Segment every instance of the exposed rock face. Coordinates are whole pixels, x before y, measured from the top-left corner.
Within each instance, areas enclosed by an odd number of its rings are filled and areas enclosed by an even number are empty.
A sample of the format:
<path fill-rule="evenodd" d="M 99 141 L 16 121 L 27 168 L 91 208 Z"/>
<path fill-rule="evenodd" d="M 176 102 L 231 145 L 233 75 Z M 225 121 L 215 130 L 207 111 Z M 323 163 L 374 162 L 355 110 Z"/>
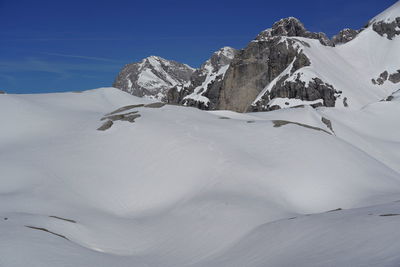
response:
<path fill-rule="evenodd" d="M 339 44 L 343 44 L 348 42 L 352 40 L 358 35 L 361 30 L 357 30 L 346 28 L 341 31 L 336 35 L 332 38 L 332 42 L 336 45 Z"/>
<path fill-rule="evenodd" d="M 372 79 L 372 83 L 375 84 L 381 85 L 385 83 L 384 82 L 388 79 L 388 75 L 389 75 L 387 71 L 385 71 L 381 73 L 378 78 L 374 79 Z"/>
<path fill-rule="evenodd" d="M 113 124 L 114 123 L 110 120 L 108 120 L 102 124 L 98 129 L 97 127 L 97 130 L 102 131 L 104 131 L 110 128 L 111 128 L 111 127 Z"/>
<path fill-rule="evenodd" d="M 2 90 L 0 90 L 0 94 L 6 94 L 6 92 Z"/>
<path fill-rule="evenodd" d="M 400 17 L 397 17 L 396 19 L 390 22 L 383 21 L 373 22 L 373 30 L 378 33 L 378 34 L 387 38 L 390 40 L 392 40 L 395 36 L 400 35 Z"/>
<path fill-rule="evenodd" d="M 274 120 L 273 123 L 274 127 L 278 128 L 283 126 L 291 124 L 296 125 L 310 129 L 320 131 L 322 131 L 330 135 L 332 135 L 333 134 L 325 130 L 318 127 L 311 126 L 306 124 L 295 122 L 283 120 Z"/>
<path fill-rule="evenodd" d="M 219 109 L 227 109 L 242 112 L 253 110 L 251 105 L 254 100 L 266 86 L 286 69 L 293 61 L 293 71 L 304 66 L 309 65 L 309 60 L 299 50 L 296 46 L 296 41 L 289 39 L 284 41 L 279 37 L 270 37 L 252 42 L 235 57 L 230 66 L 226 74 L 222 87 L 219 105 Z"/>
<path fill-rule="evenodd" d="M 103 131 L 110 129 L 113 126 L 116 121 L 126 121 L 132 123 L 134 123 L 136 119 L 141 117 L 141 116 L 137 110 L 131 110 L 133 109 L 141 107 L 148 107 L 152 108 L 156 107 L 160 107 L 164 105 L 164 103 L 153 103 L 145 105 L 143 104 L 130 105 L 119 108 L 111 112 L 104 115 L 101 119 L 101 121 L 106 121 L 96 130 Z"/>
<path fill-rule="evenodd" d="M 124 67 L 118 75 L 113 85 L 113 86 L 136 96 L 148 96 L 163 100 L 165 99 L 167 91 L 171 88 L 178 85 L 183 85 L 189 81 L 194 69 L 184 64 L 154 56 L 151 56 L 141 61 L 141 62 L 129 64 Z"/>
<path fill-rule="evenodd" d="M 400 89 L 397 90 L 385 99 L 385 101 L 400 101 Z"/>
<path fill-rule="evenodd" d="M 324 117 L 322 117 L 321 120 L 334 134 L 333 126 L 332 128 L 332 122 L 328 119 Z"/>
<path fill-rule="evenodd" d="M 334 46 L 334 43 L 323 33 L 315 33 L 307 31 L 303 24 L 296 18 L 290 17 L 281 20 L 275 23 L 271 28 L 266 30 L 262 32 L 257 36 L 256 40 L 263 40 L 267 39 L 271 37 L 283 36 L 292 37 L 302 37 L 319 40 L 321 44 L 328 46 Z"/>
<path fill-rule="evenodd" d="M 211 58 L 204 63 L 199 69 L 194 72 L 190 79 L 190 83 L 185 86 L 177 86 L 168 91 L 167 98 L 167 103 L 181 104 L 187 106 L 193 106 L 202 109 L 216 109 L 218 106 L 218 101 L 224 76 L 231 62 L 237 53 L 237 50 L 230 47 L 224 47 L 213 54 Z"/>
<path fill-rule="evenodd" d="M 295 80 L 287 80 L 288 74 L 278 81 L 271 91 L 266 93 L 261 100 L 257 101 L 252 107 L 252 111 L 264 111 L 280 109 L 280 106 L 269 104 L 270 100 L 276 98 L 281 98 L 298 99 L 307 101 L 311 101 L 322 100 L 321 102 L 316 102 L 310 106 L 316 107 L 321 106 L 334 107 L 335 105 L 336 98 L 340 93 L 333 88 L 333 86 L 324 82 L 318 78 L 314 78 L 307 83 L 301 80 L 299 75 Z"/>
<path fill-rule="evenodd" d="M 397 70 L 396 72 L 389 74 L 388 71 L 385 71 L 380 74 L 378 78 L 374 79 L 372 79 L 372 82 L 373 84 L 382 85 L 387 81 L 389 81 L 393 83 L 399 83 L 400 81 L 400 70 Z"/>
<path fill-rule="evenodd" d="M 400 70 L 396 70 L 398 71 L 395 73 L 390 74 L 389 79 L 388 77 L 389 81 L 391 81 L 393 83 L 399 83 L 400 81 Z"/>
<path fill-rule="evenodd" d="M 240 112 L 273 110 L 280 107 L 276 105 L 270 104 L 271 100 L 278 98 L 294 98 L 302 100 L 311 101 L 320 100 L 313 104 L 316 105 L 334 106 L 337 93 L 333 86 L 323 82 L 320 78 L 315 78 L 310 81 L 305 81 L 301 79 L 301 73 L 296 73 L 298 70 L 311 64 L 310 60 L 303 51 L 305 47 L 311 47 L 304 39 L 295 38 L 300 37 L 319 40 L 322 45 L 331 46 L 334 44 L 323 34 L 312 33 L 306 30 L 301 22 L 294 18 L 289 18 L 278 21 L 272 28 L 262 32 L 245 49 L 241 50 L 232 62 L 225 76 L 222 87 L 219 103 L 219 108 L 233 110 Z"/>

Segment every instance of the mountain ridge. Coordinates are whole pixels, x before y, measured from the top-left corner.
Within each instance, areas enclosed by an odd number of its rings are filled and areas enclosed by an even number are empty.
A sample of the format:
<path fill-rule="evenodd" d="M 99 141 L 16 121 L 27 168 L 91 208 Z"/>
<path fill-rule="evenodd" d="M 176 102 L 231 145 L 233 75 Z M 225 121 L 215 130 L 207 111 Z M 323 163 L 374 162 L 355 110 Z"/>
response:
<path fill-rule="evenodd" d="M 400 35 L 400 4 L 398 2 L 373 18 L 360 30 L 344 29 L 330 39 L 323 33 L 316 33 L 308 31 L 300 20 L 294 17 L 290 17 L 279 20 L 269 28 L 259 33 L 245 48 L 238 50 L 229 47 L 231 56 L 218 68 L 221 72 L 205 69 L 207 62 L 217 55 L 215 54 L 199 68 L 194 70 L 187 78 L 158 90 L 158 99 L 168 103 L 195 107 L 208 110 L 228 109 L 241 112 L 256 111 L 267 111 L 301 105 L 359 108 L 366 104 L 386 97 L 395 90 L 395 86 L 400 80 L 400 59 L 396 60 L 396 47 L 400 46 L 397 36 Z M 372 59 L 365 60 L 372 53 L 377 53 L 388 60 L 378 64 Z M 113 86 L 126 91 L 120 80 L 122 74 L 130 71 L 123 70 L 117 78 Z M 357 62 L 363 62 L 368 71 L 362 72 Z M 152 96 L 152 94 L 130 92 L 138 96 Z M 385 53 L 391 53 L 392 57 L 388 59 Z M 377 48 L 370 48 L 372 42 Z M 385 38 L 393 43 L 388 43 Z"/>

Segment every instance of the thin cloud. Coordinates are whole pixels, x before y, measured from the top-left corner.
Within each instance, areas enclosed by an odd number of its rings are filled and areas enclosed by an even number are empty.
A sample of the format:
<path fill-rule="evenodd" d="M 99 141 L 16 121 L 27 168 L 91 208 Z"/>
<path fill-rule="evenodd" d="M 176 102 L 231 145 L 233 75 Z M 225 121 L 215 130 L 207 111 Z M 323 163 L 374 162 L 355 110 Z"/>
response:
<path fill-rule="evenodd" d="M 130 39 L 122 38 L 56 38 L 48 37 L 50 38 L 45 37 L 47 38 L 5 38 L 4 41 L 117 41 L 128 40 Z"/>
<path fill-rule="evenodd" d="M 57 53 L 40 53 L 43 54 L 52 56 L 56 56 L 68 58 L 73 58 L 82 59 L 98 61 L 108 62 L 117 63 L 122 63 L 119 61 L 113 60 L 108 58 L 94 57 L 78 55 L 65 54 Z"/>
<path fill-rule="evenodd" d="M 228 36 L 221 35 L 219 36 L 168 36 L 146 37 L 136 38 L 138 37 L 126 38 L 69 38 L 58 38 L 54 37 L 32 38 L 4 38 L 3 41 L 152 41 L 175 40 L 187 40 L 210 39 L 214 40 L 229 39 L 241 39 L 248 38 L 248 35 L 236 35 Z"/>
<path fill-rule="evenodd" d="M 120 64 L 112 64 L 108 63 L 102 64 L 93 64 L 71 63 L 54 62 L 48 61 L 42 59 L 34 58 L 27 58 L 23 60 L 13 61 L 0 61 L 0 72 L 4 73 L 23 72 L 41 72 L 57 74 L 61 76 L 66 77 L 70 76 L 74 74 L 74 72 L 86 72 L 90 71 L 97 72 L 108 72 L 112 71 L 114 72 L 121 68 Z"/>

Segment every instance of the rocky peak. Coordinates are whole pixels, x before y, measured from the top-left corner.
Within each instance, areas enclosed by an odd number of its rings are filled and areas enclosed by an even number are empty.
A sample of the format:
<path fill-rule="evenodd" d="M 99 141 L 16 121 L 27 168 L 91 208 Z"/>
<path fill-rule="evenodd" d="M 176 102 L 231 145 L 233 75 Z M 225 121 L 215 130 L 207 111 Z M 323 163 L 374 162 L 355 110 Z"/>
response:
<path fill-rule="evenodd" d="M 164 99 L 167 91 L 171 88 L 178 85 L 182 85 L 188 82 L 195 69 L 185 64 L 155 56 L 151 56 L 144 59 L 139 62 L 128 64 L 124 67 L 118 75 L 113 85 L 113 86 L 136 96 L 147 96 L 156 98 L 160 100 Z"/>
<path fill-rule="evenodd" d="M 288 17 L 290 18 L 284 18 L 273 24 L 272 28 L 266 30 L 266 33 L 270 36 L 287 36 L 291 37 L 296 36 L 302 36 L 307 31 L 302 23 L 298 19 L 293 17 Z"/>
<path fill-rule="evenodd" d="M 206 68 L 206 65 L 210 64 L 214 69 L 218 69 L 224 66 L 229 64 L 234 57 L 237 52 L 237 50 L 233 48 L 229 47 L 224 47 L 218 50 L 219 51 L 214 52 L 210 59 L 205 62 L 201 67 L 202 68 Z"/>
<path fill-rule="evenodd" d="M 204 109 L 216 109 L 223 78 L 231 62 L 238 52 L 236 49 L 229 47 L 223 47 L 212 54 L 211 58 L 204 62 L 199 69 L 195 71 L 191 77 L 190 82 L 187 86 L 182 87 L 178 86 L 171 89 L 168 94 L 168 103 L 178 103 L 187 106 L 193 106 Z"/>
<path fill-rule="evenodd" d="M 275 23 L 272 27 L 260 33 L 256 38 L 257 41 L 262 41 L 268 39 L 268 38 L 285 36 L 288 37 L 303 37 L 313 39 L 319 39 L 320 43 L 326 46 L 334 46 L 333 42 L 323 33 L 314 33 L 307 30 L 302 22 L 296 18 L 292 17 L 282 19 Z"/>
<path fill-rule="evenodd" d="M 215 72 L 219 70 L 220 68 L 229 64 L 237 53 L 237 50 L 233 48 L 229 47 L 223 47 L 217 51 L 212 54 L 211 58 L 202 64 L 199 70 L 199 71 L 204 72 L 208 72 L 210 71 Z"/>
<path fill-rule="evenodd" d="M 343 44 L 348 42 L 352 40 L 359 34 L 361 30 L 356 30 L 348 28 L 341 30 L 338 34 L 333 37 L 332 40 L 335 45 L 338 44 Z"/>

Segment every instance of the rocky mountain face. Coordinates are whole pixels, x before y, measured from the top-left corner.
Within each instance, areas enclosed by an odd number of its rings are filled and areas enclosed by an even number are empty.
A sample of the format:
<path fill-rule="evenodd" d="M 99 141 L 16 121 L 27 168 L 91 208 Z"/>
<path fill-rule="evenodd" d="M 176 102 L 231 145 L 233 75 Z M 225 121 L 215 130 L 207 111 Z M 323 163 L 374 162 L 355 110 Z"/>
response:
<path fill-rule="evenodd" d="M 323 33 L 309 32 L 298 19 L 291 17 L 278 21 L 270 28 L 263 31 L 243 49 L 237 50 L 229 47 L 225 47 L 216 52 L 198 69 L 194 70 L 186 65 L 153 57 L 146 59 L 139 63 L 127 65 L 118 76 L 114 86 L 138 96 L 155 96 L 165 102 L 196 107 L 209 110 L 224 109 L 240 112 L 259 111 L 267 111 L 304 105 L 334 107 L 350 107 L 359 108 L 371 102 L 388 96 L 396 89 L 396 85 L 400 81 L 400 8 L 400 1 L 374 18 L 361 30 L 345 29 L 330 39 Z"/>
<path fill-rule="evenodd" d="M 348 28 L 341 30 L 339 33 L 332 38 L 332 41 L 335 45 L 342 44 L 346 43 L 354 39 L 362 30 L 356 30 Z"/>
<path fill-rule="evenodd" d="M 244 49 L 240 51 L 237 57 L 233 60 L 224 80 L 219 101 L 219 108 L 224 109 L 234 110 L 239 112 L 272 110 L 282 108 L 278 105 L 274 104 L 270 104 L 271 100 L 277 98 L 302 99 L 300 100 L 312 101 L 321 100 L 312 104 L 316 106 L 322 105 L 331 106 L 335 106 L 335 96 L 336 90 L 330 85 L 324 82 L 319 78 L 314 79 L 307 84 L 300 79 L 300 74 L 292 75 L 298 70 L 304 67 L 311 65 L 311 61 L 303 51 L 304 46 L 310 46 L 305 39 L 311 39 L 318 40 L 320 45 L 332 47 L 335 44 L 322 33 L 313 33 L 306 30 L 304 26 L 298 19 L 291 17 L 279 21 L 273 25 L 273 27 L 262 32 Z M 263 92 L 263 90 L 273 82 L 273 86 Z"/>
<path fill-rule="evenodd" d="M 147 57 L 140 62 L 129 64 L 124 67 L 118 75 L 114 82 L 113 86 L 136 96 L 142 97 L 143 96 L 147 96 L 156 98 L 160 100 L 165 100 L 166 93 L 171 88 L 178 85 L 183 85 L 189 81 L 191 76 L 195 70 L 187 65 L 173 61 L 154 56 Z"/>
<path fill-rule="evenodd" d="M 190 79 L 190 82 L 185 86 L 178 85 L 168 91 L 167 103 L 181 104 L 187 106 L 194 106 L 203 109 L 216 109 L 220 106 L 218 102 L 221 88 L 224 77 L 229 65 L 237 53 L 238 51 L 230 47 L 224 47 L 214 53 L 211 58 L 204 63 L 201 67 L 194 72 Z"/>
<path fill-rule="evenodd" d="M 397 36 L 400 35 L 400 17 L 387 18 L 383 20 L 378 20 L 380 19 L 379 17 L 374 19 L 370 22 L 370 25 L 372 25 L 373 30 L 379 34 L 380 35 L 387 38 L 387 39 L 391 40 Z"/>
<path fill-rule="evenodd" d="M 309 32 L 304 26 L 298 19 L 293 17 L 282 19 L 274 24 L 271 28 L 266 30 L 262 32 L 257 36 L 256 40 L 266 40 L 270 38 L 277 37 L 302 37 L 306 38 L 319 40 L 322 45 L 329 46 L 334 46 L 334 43 L 323 33 L 317 33 Z"/>

